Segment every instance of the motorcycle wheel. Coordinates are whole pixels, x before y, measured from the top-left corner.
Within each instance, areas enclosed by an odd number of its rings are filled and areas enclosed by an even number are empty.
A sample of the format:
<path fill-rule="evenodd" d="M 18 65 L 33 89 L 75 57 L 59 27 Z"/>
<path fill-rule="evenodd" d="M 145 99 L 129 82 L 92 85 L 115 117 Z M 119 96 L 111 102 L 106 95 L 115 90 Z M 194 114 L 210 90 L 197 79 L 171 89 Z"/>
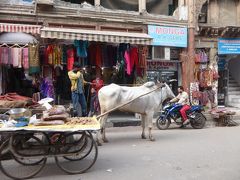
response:
<path fill-rule="evenodd" d="M 156 119 L 156 125 L 159 130 L 164 130 L 168 129 L 168 128 L 170 125 L 171 121 L 170 120 L 166 118 L 165 120 L 162 120 L 161 117 L 158 117 L 157 121 Z"/>
<path fill-rule="evenodd" d="M 194 117 L 192 121 L 191 119 L 191 123 L 190 121 L 192 127 L 195 129 L 202 129 L 205 125 L 206 121 L 206 117 L 201 113 L 200 112 L 196 112 L 195 115 L 195 119 Z"/>

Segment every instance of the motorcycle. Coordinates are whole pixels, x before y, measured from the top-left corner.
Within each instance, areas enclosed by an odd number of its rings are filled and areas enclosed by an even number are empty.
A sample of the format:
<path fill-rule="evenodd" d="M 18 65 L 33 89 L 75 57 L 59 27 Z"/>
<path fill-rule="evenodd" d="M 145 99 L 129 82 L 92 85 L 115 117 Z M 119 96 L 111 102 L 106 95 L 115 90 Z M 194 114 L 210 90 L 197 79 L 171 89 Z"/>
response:
<path fill-rule="evenodd" d="M 182 117 L 180 113 L 180 109 L 184 106 L 180 104 L 173 104 L 169 103 L 164 106 L 161 114 L 157 119 L 156 124 L 157 128 L 161 130 L 165 130 L 168 129 L 168 128 L 172 122 L 172 119 L 177 125 L 181 125 L 184 128 L 183 123 Z M 195 105 L 197 106 L 191 106 L 191 108 L 187 111 L 186 112 L 187 116 L 190 121 L 191 126 L 195 129 L 202 129 L 204 126 L 206 122 L 206 118 L 202 113 L 204 110 L 202 106 Z"/>

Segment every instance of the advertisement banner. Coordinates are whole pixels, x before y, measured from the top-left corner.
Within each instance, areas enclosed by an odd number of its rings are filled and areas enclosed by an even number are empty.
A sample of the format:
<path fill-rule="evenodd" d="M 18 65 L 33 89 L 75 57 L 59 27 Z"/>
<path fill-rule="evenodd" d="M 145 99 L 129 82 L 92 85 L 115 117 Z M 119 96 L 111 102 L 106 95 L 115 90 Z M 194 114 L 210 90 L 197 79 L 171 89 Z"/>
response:
<path fill-rule="evenodd" d="M 171 27 L 164 26 L 148 25 L 148 33 L 153 39 L 153 43 L 152 45 L 157 46 L 161 46 L 178 47 L 187 47 L 188 43 L 186 42 L 188 41 L 187 28 Z"/>
<path fill-rule="evenodd" d="M 147 61 L 147 70 L 158 70 L 156 71 L 161 70 L 176 71 L 177 71 L 177 63 L 175 62 L 162 61 L 154 60 L 151 60 Z"/>
<path fill-rule="evenodd" d="M 218 54 L 223 54 L 221 55 L 228 54 L 240 54 L 240 38 L 219 38 L 218 41 Z"/>

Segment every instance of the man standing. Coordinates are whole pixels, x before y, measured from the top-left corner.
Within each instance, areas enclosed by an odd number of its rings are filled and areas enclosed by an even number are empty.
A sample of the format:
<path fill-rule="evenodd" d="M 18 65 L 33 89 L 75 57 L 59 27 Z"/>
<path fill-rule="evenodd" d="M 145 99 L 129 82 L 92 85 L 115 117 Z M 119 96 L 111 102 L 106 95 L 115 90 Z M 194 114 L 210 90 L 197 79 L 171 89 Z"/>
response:
<path fill-rule="evenodd" d="M 99 111 L 100 109 L 98 99 L 98 91 L 104 86 L 104 82 L 103 81 L 100 77 L 100 74 L 97 78 L 96 76 L 96 79 L 92 81 L 91 94 L 90 109 L 89 115 L 87 116 L 92 116 L 94 113 Z"/>
<path fill-rule="evenodd" d="M 183 87 L 181 86 L 179 86 L 178 89 L 178 93 L 179 93 L 177 97 L 173 98 L 170 102 L 177 102 L 178 104 L 182 104 L 183 106 L 180 110 L 181 115 L 183 119 L 183 125 L 185 125 L 189 123 L 190 121 L 187 117 L 186 111 L 190 109 L 191 108 L 190 105 L 188 93 L 184 91 Z"/>
<path fill-rule="evenodd" d="M 84 84 L 89 83 L 85 81 L 83 75 L 80 71 L 80 64 L 76 62 L 75 62 L 73 66 L 73 70 L 68 72 L 68 75 L 71 82 L 71 86 L 72 98 L 73 107 L 74 111 L 77 116 L 86 116 L 87 114 L 87 105 L 84 93 Z M 79 105 L 79 104 L 81 105 L 81 110 Z"/>

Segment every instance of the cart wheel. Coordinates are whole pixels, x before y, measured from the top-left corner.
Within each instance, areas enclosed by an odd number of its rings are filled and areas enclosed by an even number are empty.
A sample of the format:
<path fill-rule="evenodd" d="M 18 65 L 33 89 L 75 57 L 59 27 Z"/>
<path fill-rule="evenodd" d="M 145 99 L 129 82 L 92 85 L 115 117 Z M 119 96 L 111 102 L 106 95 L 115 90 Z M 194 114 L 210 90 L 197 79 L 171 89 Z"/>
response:
<path fill-rule="evenodd" d="M 80 151 L 84 145 L 85 139 L 86 139 L 85 132 L 71 132 L 73 133 L 64 134 L 60 137 L 56 143 L 56 144 L 60 145 L 59 148 L 56 149 L 56 154 L 62 153 L 60 154 L 67 153 L 75 153 Z"/>
<path fill-rule="evenodd" d="M 19 135 L 15 137 L 14 136 L 13 147 L 13 148 L 15 152 L 18 156 L 13 156 L 14 159 L 19 163 L 26 166 L 32 165 L 36 165 L 44 161 L 45 158 L 43 157 L 31 158 L 28 157 L 40 155 L 38 156 L 45 155 L 46 153 L 46 149 L 43 148 L 43 142 L 37 137 L 33 135 Z"/>
<path fill-rule="evenodd" d="M 68 146 L 65 152 L 65 153 L 70 154 L 76 154 L 78 155 L 70 156 L 63 156 L 66 160 L 73 161 L 77 161 L 85 158 L 91 151 L 93 147 L 93 141 L 91 141 L 89 137 L 91 135 L 87 135 L 86 132 L 79 134 L 79 132 L 75 133 L 71 133 L 65 136 L 65 142 L 71 142 L 70 145 L 71 146 Z M 88 144 L 91 143 L 90 145 Z M 79 155 L 80 154 L 82 155 Z"/>
<path fill-rule="evenodd" d="M 0 148 L 0 156 L 4 156 L 1 159 L 0 164 L 0 168 L 3 173 L 7 176 L 13 179 L 26 179 L 31 178 L 40 172 L 45 165 L 46 163 L 46 158 L 39 157 L 34 157 L 34 155 L 30 153 L 27 157 L 22 157 L 17 153 L 21 152 L 22 154 L 23 150 L 22 149 L 12 150 L 15 148 L 19 148 L 19 141 L 18 143 L 14 140 L 13 139 L 13 143 L 10 148 L 10 151 L 6 151 L 6 147 L 10 144 L 6 141 Z M 23 146 L 27 146 L 28 144 L 29 149 L 24 149 L 25 153 L 30 152 L 30 148 L 34 146 L 29 144 L 41 145 L 43 145 L 42 144 L 41 140 L 34 136 L 33 136 L 29 138 L 31 139 L 25 138 L 29 140 L 27 141 L 21 141 L 21 143 L 24 142 Z M 5 154 L 10 154 L 10 158 L 4 158 Z M 33 147 L 33 151 L 36 152 L 36 149 L 35 151 Z M 23 135 L 19 135 L 20 138 Z M 21 150 L 18 152 L 16 151 Z"/>
<path fill-rule="evenodd" d="M 85 145 L 82 145 L 82 143 L 79 145 L 81 148 L 78 147 L 78 144 L 76 148 L 80 149 L 82 149 L 77 152 L 72 153 L 75 150 L 71 149 L 69 150 L 72 150 L 68 152 L 69 154 L 62 157 L 55 157 L 56 163 L 59 168 L 65 172 L 69 174 L 80 174 L 85 172 L 93 166 L 96 161 L 98 154 L 98 148 L 96 143 L 91 134 L 85 134 L 86 138 L 83 143 Z M 71 147 L 74 148 L 76 147 Z"/>

